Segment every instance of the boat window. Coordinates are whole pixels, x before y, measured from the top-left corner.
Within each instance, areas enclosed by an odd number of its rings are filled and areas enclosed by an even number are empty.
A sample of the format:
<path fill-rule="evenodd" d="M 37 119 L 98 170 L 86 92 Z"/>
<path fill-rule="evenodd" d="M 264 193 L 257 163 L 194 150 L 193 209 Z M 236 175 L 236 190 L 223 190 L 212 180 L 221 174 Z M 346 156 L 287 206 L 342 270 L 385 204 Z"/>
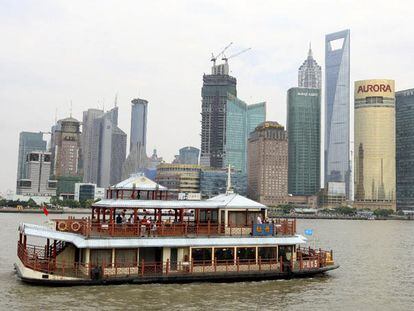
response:
<path fill-rule="evenodd" d="M 210 210 L 200 209 L 199 220 L 199 222 L 208 222 L 209 220 L 214 223 L 216 223 L 218 220 L 218 214 L 217 210 Z"/>
<path fill-rule="evenodd" d="M 100 266 L 104 265 L 107 266 L 111 264 L 112 262 L 112 250 L 110 249 L 92 249 L 90 255 L 90 260 L 93 266 L 94 265 Z"/>
<path fill-rule="evenodd" d="M 137 260 L 137 249 L 116 249 L 115 252 L 115 260 L 116 264 L 120 266 L 127 265 L 135 264 Z"/>
<path fill-rule="evenodd" d="M 195 263 L 193 264 L 197 264 L 196 262 L 206 261 L 210 261 L 211 263 L 212 257 L 212 249 L 210 248 L 193 248 L 192 251 L 192 259 Z"/>
<path fill-rule="evenodd" d="M 246 212 L 242 211 L 234 211 L 230 212 L 229 210 L 229 225 L 236 226 L 245 226 L 246 222 Z"/>
<path fill-rule="evenodd" d="M 221 262 L 219 261 L 233 261 L 234 259 L 234 248 L 216 248 L 214 254 L 218 264 Z"/>
<path fill-rule="evenodd" d="M 277 259 L 277 248 L 275 247 L 259 247 L 259 249 L 258 254 L 261 259 L 262 260 Z"/>
<path fill-rule="evenodd" d="M 238 257 L 240 261 L 245 260 L 255 260 L 256 258 L 256 248 L 252 247 L 247 247 L 249 248 L 237 248 L 237 257 Z"/>

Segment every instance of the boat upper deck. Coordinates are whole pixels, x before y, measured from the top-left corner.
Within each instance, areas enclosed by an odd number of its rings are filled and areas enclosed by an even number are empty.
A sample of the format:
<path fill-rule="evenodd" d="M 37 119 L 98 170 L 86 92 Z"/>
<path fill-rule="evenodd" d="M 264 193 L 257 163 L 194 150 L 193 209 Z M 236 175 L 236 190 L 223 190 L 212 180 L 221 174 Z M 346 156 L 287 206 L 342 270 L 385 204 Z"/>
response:
<path fill-rule="evenodd" d="M 93 204 L 90 217 L 79 219 L 71 217 L 67 219 L 56 219 L 56 231 L 77 233 L 87 237 L 161 237 L 182 236 L 186 237 L 217 236 L 293 236 L 296 232 L 296 220 L 282 219 L 267 220 L 267 206 L 233 193 L 228 193 L 203 201 L 156 200 L 122 199 L 106 199 Z"/>

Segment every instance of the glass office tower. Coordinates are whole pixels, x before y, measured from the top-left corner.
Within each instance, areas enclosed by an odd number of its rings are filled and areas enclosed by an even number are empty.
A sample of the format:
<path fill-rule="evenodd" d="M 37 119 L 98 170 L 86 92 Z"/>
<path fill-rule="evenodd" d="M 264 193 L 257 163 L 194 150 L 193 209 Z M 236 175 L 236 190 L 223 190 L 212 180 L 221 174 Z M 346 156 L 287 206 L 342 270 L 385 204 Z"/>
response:
<path fill-rule="evenodd" d="M 247 169 L 247 143 L 250 133 L 261 123 L 265 121 L 266 117 L 266 102 L 249 105 L 234 96 L 229 95 L 226 107 L 226 129 L 224 153 L 224 167 L 231 165 L 234 169 L 245 173 Z"/>
<path fill-rule="evenodd" d="M 313 88 L 300 88 L 296 87 L 288 90 L 287 115 L 288 149 L 288 193 L 295 195 L 314 195 L 320 190 L 320 115 L 321 103 L 320 90 Z"/>
<path fill-rule="evenodd" d="M 325 87 L 325 183 L 332 182 L 341 182 L 345 183 L 346 193 L 348 200 L 351 196 L 350 179 L 350 169 L 351 165 L 350 158 L 350 30 L 346 30 L 326 35 L 325 44 L 325 76 L 326 80 Z"/>
<path fill-rule="evenodd" d="M 396 92 L 396 181 L 396 206 L 397 210 L 410 210 L 414 211 L 414 89 L 410 89 Z"/>

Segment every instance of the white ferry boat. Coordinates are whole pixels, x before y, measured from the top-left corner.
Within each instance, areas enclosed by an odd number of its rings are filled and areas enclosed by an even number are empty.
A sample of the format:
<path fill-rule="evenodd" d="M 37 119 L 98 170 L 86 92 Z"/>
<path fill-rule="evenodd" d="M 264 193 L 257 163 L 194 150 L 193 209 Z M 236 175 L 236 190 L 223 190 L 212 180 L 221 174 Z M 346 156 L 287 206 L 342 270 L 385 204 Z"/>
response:
<path fill-rule="evenodd" d="M 135 283 L 174 283 L 207 281 L 212 282 L 275 279 L 313 276 L 340 267 L 333 262 L 333 252 L 305 247 L 306 238 L 296 233 L 296 220 L 284 219 L 274 219 L 266 224 L 260 221 L 267 219 L 267 207 L 230 191 L 204 201 L 188 201 L 172 200 L 168 190 L 143 176 L 138 175 L 107 189 L 107 198 L 92 205 L 90 217 L 61 219 L 55 219 L 53 228 L 24 223 L 19 225 L 18 258 L 15 268 L 20 279 L 25 282 L 46 285 L 85 285 Z"/>

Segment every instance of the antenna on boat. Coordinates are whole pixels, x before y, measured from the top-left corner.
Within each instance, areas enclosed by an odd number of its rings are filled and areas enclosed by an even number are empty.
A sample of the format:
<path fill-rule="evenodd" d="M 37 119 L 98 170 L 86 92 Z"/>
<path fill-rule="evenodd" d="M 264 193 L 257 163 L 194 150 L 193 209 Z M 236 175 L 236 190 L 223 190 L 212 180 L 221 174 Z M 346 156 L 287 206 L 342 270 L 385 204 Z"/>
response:
<path fill-rule="evenodd" d="M 229 194 L 234 193 L 231 185 L 231 166 L 229 163 L 228 167 L 227 178 L 227 185 L 226 194 Z"/>

